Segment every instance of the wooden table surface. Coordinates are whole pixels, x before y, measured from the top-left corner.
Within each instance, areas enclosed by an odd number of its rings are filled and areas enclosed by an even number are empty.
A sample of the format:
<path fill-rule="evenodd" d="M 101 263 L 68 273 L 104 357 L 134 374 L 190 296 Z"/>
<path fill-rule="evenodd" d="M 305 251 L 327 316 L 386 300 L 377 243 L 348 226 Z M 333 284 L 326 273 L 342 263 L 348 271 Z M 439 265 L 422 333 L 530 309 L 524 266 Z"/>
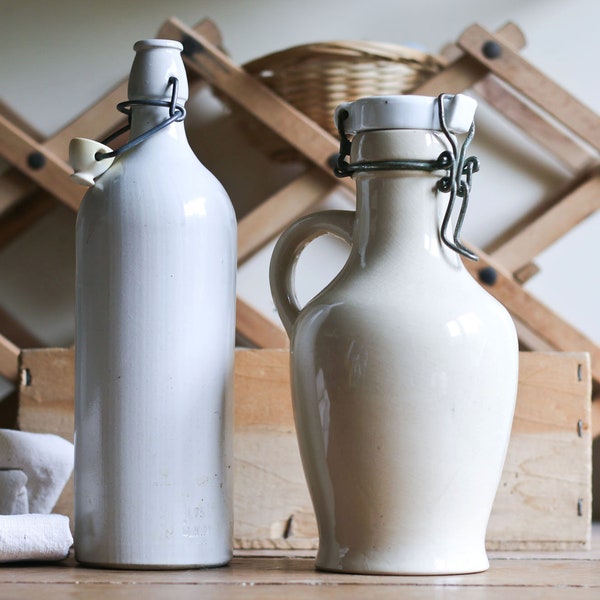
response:
<path fill-rule="evenodd" d="M 519 599 L 568 600 L 573 599 L 600 600 L 600 524 L 594 524 L 591 551 L 534 553 L 522 552 L 490 552 L 490 569 L 484 573 L 460 576 L 370 576 L 321 573 L 314 570 L 312 557 L 308 555 L 276 555 L 238 552 L 228 567 L 216 569 L 179 571 L 127 571 L 92 569 L 77 566 L 73 558 L 57 564 L 13 564 L 0 567 L 0 600 L 85 598 L 89 600 L 106 597 L 116 600 L 139 598 L 150 600 L 161 598 L 178 599 L 265 599 L 276 598 L 286 600 L 301 598 L 354 599 L 415 599 L 436 598 L 470 600 L 475 598 L 494 599 Z"/>

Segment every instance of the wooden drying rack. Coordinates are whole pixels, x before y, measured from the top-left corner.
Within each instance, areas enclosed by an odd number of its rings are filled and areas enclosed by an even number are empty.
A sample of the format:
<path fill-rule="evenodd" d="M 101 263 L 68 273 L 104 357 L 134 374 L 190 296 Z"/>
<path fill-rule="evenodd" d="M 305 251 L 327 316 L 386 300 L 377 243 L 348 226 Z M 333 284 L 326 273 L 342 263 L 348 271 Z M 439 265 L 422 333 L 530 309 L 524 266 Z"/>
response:
<path fill-rule="evenodd" d="M 413 92 L 430 95 L 474 89 L 485 101 L 527 133 L 566 166 L 573 175 L 569 192 L 555 199 L 542 213 L 522 224 L 490 252 L 475 248 L 481 260 L 465 264 L 477 279 L 483 272 L 495 274 L 495 282 L 482 284 L 509 309 L 517 324 L 521 342 L 528 349 L 589 352 L 594 384 L 600 384 L 600 347 L 525 290 L 522 285 L 536 270 L 535 257 L 600 206 L 600 177 L 598 170 L 600 143 L 600 117 L 518 55 L 518 50 L 526 43 L 518 28 L 509 23 L 494 34 L 477 25 L 470 26 L 453 45 L 444 51 L 449 65 Z M 353 181 L 336 179 L 331 172 L 330 159 L 338 150 L 338 141 L 234 63 L 220 48 L 220 31 L 207 19 L 192 29 L 172 18 L 163 24 L 157 36 L 180 40 L 184 46 L 184 60 L 192 86 L 207 83 L 273 131 L 305 158 L 308 166 L 302 175 L 268 198 L 239 222 L 239 265 L 275 237 L 295 219 L 340 186 L 353 189 Z M 82 188 L 73 184 L 68 177 L 72 171 L 66 160 L 69 139 L 76 136 L 101 139 L 123 123 L 114 106 L 126 96 L 125 80 L 49 140 L 42 141 L 6 107 L 0 106 L 0 155 L 14 167 L 0 178 L 0 244 L 6 243 L 55 205 L 57 200 L 77 211 L 83 192 Z M 239 298 L 237 304 L 237 329 L 242 337 L 258 347 L 275 348 L 287 346 L 285 332 Z M 17 382 L 21 348 L 35 345 L 35 338 L 8 314 L 0 314 L 0 375 Z M 594 435 L 600 435 L 600 401 L 593 404 L 597 415 Z"/>

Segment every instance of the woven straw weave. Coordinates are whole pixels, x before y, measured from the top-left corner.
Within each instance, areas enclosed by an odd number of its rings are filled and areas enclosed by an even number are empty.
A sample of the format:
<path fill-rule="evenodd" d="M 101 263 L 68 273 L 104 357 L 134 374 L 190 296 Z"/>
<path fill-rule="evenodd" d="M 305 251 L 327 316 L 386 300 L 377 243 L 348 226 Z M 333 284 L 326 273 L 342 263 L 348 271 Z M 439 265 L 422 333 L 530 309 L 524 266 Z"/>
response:
<path fill-rule="evenodd" d="M 297 46 L 260 58 L 244 66 L 248 72 L 259 79 L 294 106 L 336 137 L 337 133 L 333 119 L 334 109 L 338 104 L 365 96 L 406 94 L 444 67 L 442 59 L 414 49 L 387 43 L 352 41 L 338 41 Z"/>

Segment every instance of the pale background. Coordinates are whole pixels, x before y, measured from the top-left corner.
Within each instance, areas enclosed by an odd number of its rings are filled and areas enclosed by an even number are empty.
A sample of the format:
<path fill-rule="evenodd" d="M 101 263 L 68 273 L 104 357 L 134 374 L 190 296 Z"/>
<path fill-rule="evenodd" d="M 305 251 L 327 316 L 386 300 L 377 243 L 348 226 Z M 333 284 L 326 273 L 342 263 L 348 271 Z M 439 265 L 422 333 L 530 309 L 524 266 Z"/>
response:
<path fill-rule="evenodd" d="M 191 26 L 206 16 L 217 22 L 230 55 L 239 64 L 275 50 L 310 41 L 357 39 L 395 42 L 435 52 L 456 39 L 468 25 L 477 22 L 492 30 L 511 20 L 521 27 L 528 42 L 521 54 L 596 111 L 600 113 L 600 83 L 598 77 L 600 3 L 595 0 L 369 0 L 328 1 L 324 0 L 181 0 L 159 1 L 95 0 L 0 0 L 0 90 L 2 99 L 44 135 L 50 136 L 126 76 L 133 56 L 132 45 L 138 39 L 153 37 L 165 18 L 176 16 Z M 472 147 L 482 162 L 482 171 L 475 179 L 470 213 L 465 226 L 465 238 L 484 247 L 530 211 L 550 197 L 570 175 L 522 134 L 480 105 L 477 137 Z M 73 338 L 74 215 L 61 207 L 33 227 L 31 231 L 0 252 L 0 305 L 20 318 L 47 345 L 71 345 Z M 188 129 L 199 156 L 224 181 L 240 216 L 261 197 L 286 182 L 295 166 L 276 167 L 258 155 L 227 119 L 227 108 L 206 94 L 189 109 Z M 542 271 L 527 284 L 528 289 L 600 344 L 598 269 L 596 263 L 600 219 L 593 215 L 536 260 Z M 267 268 L 270 246 L 239 271 L 239 293 L 271 318 L 275 318 L 267 287 Z M 322 248 L 328 261 L 308 256 L 301 274 L 301 297 L 306 298 L 321 285 L 343 259 L 344 250 L 326 241 Z"/>

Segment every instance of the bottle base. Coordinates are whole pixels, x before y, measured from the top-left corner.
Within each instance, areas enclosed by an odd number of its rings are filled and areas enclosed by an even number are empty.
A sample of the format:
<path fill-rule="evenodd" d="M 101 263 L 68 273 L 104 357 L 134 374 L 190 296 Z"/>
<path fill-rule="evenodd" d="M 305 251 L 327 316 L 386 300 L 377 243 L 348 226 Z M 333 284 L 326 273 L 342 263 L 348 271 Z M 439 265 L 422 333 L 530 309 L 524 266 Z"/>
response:
<path fill-rule="evenodd" d="M 187 570 L 194 569 L 198 570 L 205 569 L 221 568 L 227 566 L 231 560 L 231 556 L 223 560 L 208 563 L 172 564 L 165 564 L 159 563 L 155 564 L 133 563 L 125 563 L 101 560 L 97 561 L 80 558 L 75 552 L 75 559 L 80 566 L 88 568 L 123 570 L 138 570 L 142 571 L 163 570 Z"/>

